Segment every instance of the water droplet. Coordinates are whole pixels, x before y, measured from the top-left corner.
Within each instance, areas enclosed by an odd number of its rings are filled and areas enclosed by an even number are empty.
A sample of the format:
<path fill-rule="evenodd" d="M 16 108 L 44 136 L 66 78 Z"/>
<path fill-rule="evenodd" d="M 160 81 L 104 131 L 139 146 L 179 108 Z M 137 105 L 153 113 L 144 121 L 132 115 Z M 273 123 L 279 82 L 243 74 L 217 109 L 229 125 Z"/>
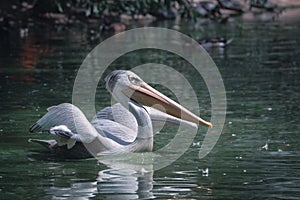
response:
<path fill-rule="evenodd" d="M 207 168 L 205 169 L 200 169 L 202 172 L 202 176 L 208 176 L 209 174 L 209 169 Z"/>
<path fill-rule="evenodd" d="M 200 146 L 200 142 L 194 142 L 193 141 L 192 146 Z"/>
<path fill-rule="evenodd" d="M 261 147 L 261 149 L 265 149 L 267 152 L 268 148 L 268 143 L 265 144 L 265 145 Z"/>

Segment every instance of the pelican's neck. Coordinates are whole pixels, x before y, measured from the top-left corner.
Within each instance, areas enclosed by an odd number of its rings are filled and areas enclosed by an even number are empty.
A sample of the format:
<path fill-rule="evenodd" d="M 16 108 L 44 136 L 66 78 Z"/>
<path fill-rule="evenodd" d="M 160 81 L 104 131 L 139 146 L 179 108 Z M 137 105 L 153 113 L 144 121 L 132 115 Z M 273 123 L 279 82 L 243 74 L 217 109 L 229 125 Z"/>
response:
<path fill-rule="evenodd" d="M 137 152 L 146 151 L 152 151 L 153 145 L 153 131 L 152 122 L 150 116 L 144 107 L 141 105 L 129 100 L 128 104 L 128 108 L 130 112 L 134 115 L 137 121 L 138 127 L 137 136 L 135 140 L 131 145 L 136 150 L 133 150 Z"/>
<path fill-rule="evenodd" d="M 130 100 L 129 100 L 128 104 L 128 108 L 130 112 L 134 115 L 137 121 L 138 127 L 137 138 L 145 139 L 148 138 L 153 137 L 153 131 L 152 122 L 150 116 L 146 110 L 143 106 L 134 102 Z"/>

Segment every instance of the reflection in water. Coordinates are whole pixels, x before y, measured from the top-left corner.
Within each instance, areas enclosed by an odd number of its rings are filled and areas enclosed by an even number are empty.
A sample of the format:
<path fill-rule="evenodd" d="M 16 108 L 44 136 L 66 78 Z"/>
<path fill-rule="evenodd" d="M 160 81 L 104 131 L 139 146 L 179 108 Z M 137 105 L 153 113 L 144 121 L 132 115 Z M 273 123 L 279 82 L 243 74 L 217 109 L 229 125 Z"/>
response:
<path fill-rule="evenodd" d="M 67 187 L 57 187 L 53 186 L 46 189 L 45 190 L 46 194 L 52 197 L 52 199 L 76 199 L 76 198 L 81 199 L 88 199 L 95 196 L 94 194 L 97 192 L 97 183 L 96 181 L 94 182 L 82 182 L 74 183 Z"/>
<path fill-rule="evenodd" d="M 98 191 L 100 195 L 108 199 L 146 199 L 153 198 L 152 190 L 153 186 L 153 167 L 151 164 L 147 165 L 137 165 L 122 163 L 110 162 L 104 161 L 107 165 L 112 168 L 103 170 L 98 173 L 98 179 L 97 177 L 98 185 Z"/>
<path fill-rule="evenodd" d="M 56 198 L 75 199 L 73 198 L 88 199 L 97 195 L 102 197 L 105 199 L 118 199 L 122 200 L 133 199 L 148 199 L 154 197 L 152 193 L 153 185 L 153 172 L 151 164 L 147 165 L 138 165 L 116 162 L 113 160 L 106 159 L 102 164 L 104 164 L 110 168 L 99 171 L 95 180 L 90 181 L 86 181 L 78 179 L 73 181 L 75 182 L 70 185 L 66 186 L 58 186 L 60 179 L 58 178 L 54 178 L 53 181 L 54 186 L 45 189 L 47 196 L 50 196 L 55 199 Z M 63 170 L 63 171 L 72 171 L 68 173 L 74 172 L 74 169 Z"/>
<path fill-rule="evenodd" d="M 43 55 L 48 54 L 55 52 L 55 48 L 50 46 L 50 47 L 46 45 L 40 44 L 37 43 L 35 34 L 32 31 L 26 38 L 23 43 L 22 48 L 20 52 L 20 66 L 27 69 L 31 69 L 36 68 L 36 66 L 38 62 Z"/>

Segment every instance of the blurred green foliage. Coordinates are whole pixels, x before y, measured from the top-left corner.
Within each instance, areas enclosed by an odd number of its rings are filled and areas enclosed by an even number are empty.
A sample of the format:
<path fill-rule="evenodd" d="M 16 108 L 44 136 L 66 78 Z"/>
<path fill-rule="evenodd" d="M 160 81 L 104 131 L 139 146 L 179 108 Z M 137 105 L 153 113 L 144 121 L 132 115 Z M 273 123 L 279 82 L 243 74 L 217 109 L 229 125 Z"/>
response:
<path fill-rule="evenodd" d="M 29 12 L 36 16 L 45 13 L 59 13 L 69 15 L 81 15 L 85 17 L 94 17 L 106 15 L 111 15 L 115 16 L 117 15 L 126 14 L 133 17 L 137 15 L 144 15 L 148 14 L 157 15 L 160 13 L 167 13 L 171 11 L 182 17 L 194 18 L 193 8 L 188 0 L 22 0 L 2 0 L 0 3 L 0 15 L 4 13 L 16 13 L 16 11 L 25 12 Z"/>
<path fill-rule="evenodd" d="M 127 14 L 132 16 L 137 15 L 144 15 L 162 10 L 168 10 L 172 8 L 178 8 L 179 14 L 184 17 L 191 17 L 193 16 L 191 7 L 189 2 L 185 0 L 85 0 L 55 0 L 55 5 L 56 3 L 57 8 L 60 12 L 64 12 L 71 7 L 76 8 L 85 9 L 86 16 L 95 15 L 100 15 L 106 12 L 109 14 Z M 38 0 L 44 2 L 46 0 Z"/>

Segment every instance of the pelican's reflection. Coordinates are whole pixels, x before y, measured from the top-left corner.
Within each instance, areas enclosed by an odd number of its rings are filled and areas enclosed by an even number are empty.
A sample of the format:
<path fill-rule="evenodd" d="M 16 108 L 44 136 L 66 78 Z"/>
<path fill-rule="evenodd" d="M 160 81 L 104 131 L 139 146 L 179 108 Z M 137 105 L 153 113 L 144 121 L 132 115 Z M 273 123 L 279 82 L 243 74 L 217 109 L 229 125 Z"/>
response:
<path fill-rule="evenodd" d="M 81 162 L 68 162 L 63 164 L 59 162 L 52 162 L 47 168 L 51 171 L 51 175 L 49 176 L 47 181 L 51 186 L 42 188 L 45 194 L 44 198 L 57 199 L 81 199 L 79 200 L 89 199 L 94 197 L 102 199 L 120 199 L 124 200 L 129 199 L 145 199 L 154 198 L 152 191 L 153 187 L 153 164 L 133 164 L 120 161 L 121 160 L 116 161 L 115 158 L 108 158 L 98 163 L 99 167 L 104 169 L 99 171 L 95 170 L 95 160 L 85 161 L 84 168 Z"/>
<path fill-rule="evenodd" d="M 138 165 L 122 163 L 116 163 L 115 161 L 111 161 L 105 160 L 107 161 L 100 161 L 111 168 L 103 170 L 98 173 L 97 182 L 98 195 L 107 199 L 145 199 L 154 198 L 152 191 L 153 185 L 153 164 L 143 165 Z"/>

